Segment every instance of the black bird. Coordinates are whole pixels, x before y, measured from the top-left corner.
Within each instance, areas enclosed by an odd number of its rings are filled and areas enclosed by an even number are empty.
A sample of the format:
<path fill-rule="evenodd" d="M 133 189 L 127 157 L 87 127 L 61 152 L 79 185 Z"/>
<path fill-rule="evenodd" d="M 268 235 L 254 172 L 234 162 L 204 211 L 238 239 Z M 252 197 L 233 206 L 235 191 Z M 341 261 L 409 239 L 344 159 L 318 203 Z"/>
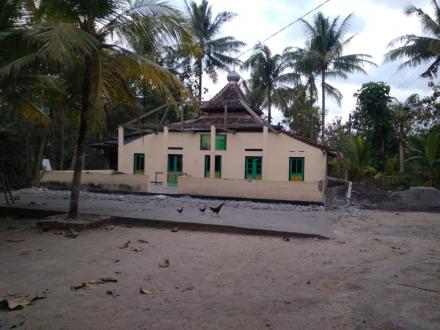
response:
<path fill-rule="evenodd" d="M 199 208 L 199 211 L 202 213 L 204 213 L 206 209 L 206 206 L 202 208 Z"/>
<path fill-rule="evenodd" d="M 215 207 L 209 207 L 209 208 L 212 212 L 212 214 L 216 213 L 219 217 L 219 213 L 221 209 L 224 204 L 225 203 L 221 203 L 219 206 Z"/>
<path fill-rule="evenodd" d="M 176 211 L 180 214 L 182 214 L 184 208 L 182 206 L 180 209 L 176 209 Z"/>

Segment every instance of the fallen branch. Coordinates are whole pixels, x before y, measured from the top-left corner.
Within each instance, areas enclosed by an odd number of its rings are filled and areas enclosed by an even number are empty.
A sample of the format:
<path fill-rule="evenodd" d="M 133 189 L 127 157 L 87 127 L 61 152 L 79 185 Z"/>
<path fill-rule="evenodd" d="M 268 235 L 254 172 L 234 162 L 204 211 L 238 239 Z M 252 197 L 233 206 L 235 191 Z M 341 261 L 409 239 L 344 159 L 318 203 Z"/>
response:
<path fill-rule="evenodd" d="M 401 286 L 413 288 L 418 289 L 424 291 L 438 293 L 440 293 L 440 291 L 438 290 L 429 289 L 420 287 L 407 284 L 398 284 Z"/>

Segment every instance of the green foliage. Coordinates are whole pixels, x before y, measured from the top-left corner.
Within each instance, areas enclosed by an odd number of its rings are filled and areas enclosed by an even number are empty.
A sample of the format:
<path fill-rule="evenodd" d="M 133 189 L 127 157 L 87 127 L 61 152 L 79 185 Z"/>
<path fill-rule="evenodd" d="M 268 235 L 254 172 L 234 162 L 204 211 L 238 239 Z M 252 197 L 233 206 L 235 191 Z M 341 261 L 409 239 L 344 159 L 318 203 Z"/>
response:
<path fill-rule="evenodd" d="M 198 97 L 201 101 L 202 93 L 202 76 L 205 71 L 215 83 L 217 79 L 217 70 L 227 70 L 229 65 L 238 64 L 237 59 L 230 55 L 238 52 L 241 47 L 245 46 L 244 42 L 237 40 L 231 36 L 218 37 L 225 23 L 229 22 L 237 15 L 227 11 L 220 12 L 214 18 L 210 4 L 207 0 L 203 0 L 199 5 L 194 1 L 187 3 L 187 13 L 189 17 L 191 31 L 193 36 L 191 44 L 192 53 L 196 62 L 196 67 L 198 78 Z"/>
<path fill-rule="evenodd" d="M 417 161 L 419 166 L 417 169 L 420 176 L 424 178 L 429 185 L 433 186 L 438 178 L 440 165 L 440 137 L 437 131 L 432 130 L 424 136 L 411 136 L 409 142 L 409 149 L 410 157 L 405 161 L 410 162 Z"/>
<path fill-rule="evenodd" d="M 322 128 L 322 132 L 321 139 L 324 140 L 325 122 L 325 116 L 326 112 L 325 105 L 325 95 L 327 94 L 340 102 L 342 98 L 342 94 L 338 90 L 327 83 L 327 78 L 338 78 L 347 79 L 349 73 L 366 73 L 362 66 L 369 64 L 376 65 L 370 60 L 372 56 L 365 54 L 356 54 L 344 55 L 344 50 L 352 40 L 354 35 L 345 39 L 352 15 L 349 15 L 339 24 L 340 17 L 339 16 L 332 20 L 318 12 L 312 23 L 302 20 L 307 32 L 308 38 L 306 49 L 298 49 L 298 57 L 302 59 L 302 67 L 306 67 L 313 68 L 314 73 L 321 76 L 321 87 L 322 101 L 321 114 L 322 118 L 321 122 Z"/>
<path fill-rule="evenodd" d="M 308 87 L 300 83 L 292 88 L 287 88 L 278 91 L 277 96 L 276 103 L 283 113 L 284 118 L 283 123 L 288 126 L 291 131 L 297 135 L 313 141 L 317 141 L 320 129 L 320 119 L 319 108 L 313 105 L 315 102 L 313 98 L 309 97 L 308 92 Z"/>
<path fill-rule="evenodd" d="M 271 111 L 272 105 L 275 98 L 275 102 L 281 103 L 283 99 L 283 93 L 289 85 L 293 84 L 299 81 L 299 75 L 291 72 L 287 73 L 285 71 L 290 65 L 290 63 L 285 55 L 275 54 L 273 55 L 268 46 L 258 43 L 254 48 L 252 55 L 243 63 L 243 68 L 252 70 L 248 85 L 250 89 L 249 98 L 256 107 L 265 106 L 268 110 L 268 120 L 270 123 L 272 118 Z"/>
<path fill-rule="evenodd" d="M 402 36 L 392 41 L 389 45 L 389 48 L 399 44 L 401 45 L 393 49 L 386 54 L 386 61 L 394 61 L 403 58 L 407 59 L 400 66 L 400 68 L 407 67 L 414 67 L 426 62 L 431 62 L 430 66 L 422 73 L 422 77 L 432 77 L 436 76 L 440 63 L 440 3 L 436 0 L 431 0 L 433 10 L 435 14 L 434 18 L 420 8 L 411 5 L 405 9 L 406 15 L 416 15 L 420 20 L 425 36 L 417 36 L 413 34 Z"/>
<path fill-rule="evenodd" d="M 385 169 L 385 155 L 395 143 L 393 131 L 393 117 L 390 108 L 391 97 L 390 96 L 390 87 L 384 83 L 380 82 L 371 82 L 362 85 L 361 89 L 355 95 L 357 98 L 357 107 L 353 116 L 354 121 L 353 128 L 361 133 L 366 139 L 366 143 L 370 145 L 372 150 L 372 155 L 376 168 L 382 171 Z"/>

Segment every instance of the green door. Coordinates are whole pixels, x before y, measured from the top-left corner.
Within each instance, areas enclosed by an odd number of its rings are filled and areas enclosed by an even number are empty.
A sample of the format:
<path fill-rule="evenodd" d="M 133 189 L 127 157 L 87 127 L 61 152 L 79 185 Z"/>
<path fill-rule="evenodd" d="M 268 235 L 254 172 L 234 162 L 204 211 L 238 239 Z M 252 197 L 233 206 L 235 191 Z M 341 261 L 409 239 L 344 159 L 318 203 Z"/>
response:
<path fill-rule="evenodd" d="M 245 178 L 251 180 L 261 180 L 262 178 L 262 157 L 246 157 L 245 160 Z"/>
<path fill-rule="evenodd" d="M 133 165 L 133 172 L 134 174 L 143 175 L 145 170 L 145 158 L 144 154 L 136 153 L 134 154 Z"/>
<path fill-rule="evenodd" d="M 177 184 L 177 181 L 178 175 L 182 173 L 182 155 L 169 154 L 168 157 L 168 172 L 167 179 L 168 183 L 173 184 Z"/>
<path fill-rule="evenodd" d="M 222 166 L 222 160 L 220 155 L 216 155 L 215 158 L 215 178 L 221 178 Z M 210 155 L 205 155 L 205 159 L 204 174 L 205 178 L 209 178 L 210 176 Z"/>
<path fill-rule="evenodd" d="M 290 157 L 289 160 L 289 181 L 304 181 L 304 158 L 302 157 Z"/>

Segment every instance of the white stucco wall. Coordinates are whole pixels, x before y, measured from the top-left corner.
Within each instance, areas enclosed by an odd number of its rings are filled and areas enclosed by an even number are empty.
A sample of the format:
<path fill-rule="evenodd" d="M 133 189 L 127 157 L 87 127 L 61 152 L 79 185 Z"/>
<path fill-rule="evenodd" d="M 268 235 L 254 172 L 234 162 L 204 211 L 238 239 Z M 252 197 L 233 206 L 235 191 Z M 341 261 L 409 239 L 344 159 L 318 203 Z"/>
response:
<path fill-rule="evenodd" d="M 281 133 L 277 134 L 271 132 L 267 133 L 267 143 L 263 142 L 263 132 L 239 132 L 237 133 L 227 133 L 227 147 L 225 151 L 215 151 L 215 155 L 222 155 L 222 179 L 244 179 L 245 169 L 245 156 L 263 156 L 263 151 L 245 151 L 245 149 L 261 149 L 265 148 L 263 162 L 263 179 L 270 181 L 288 181 L 289 175 L 289 157 L 304 157 L 305 163 L 304 182 L 317 182 L 326 175 L 326 154 L 318 148 L 312 146 Z M 214 154 L 209 150 L 200 150 L 200 133 L 184 132 L 168 132 L 168 146 L 165 146 L 163 131 L 158 133 L 146 135 L 126 144 L 119 143 L 119 153 L 124 156 L 119 158 L 118 171 L 129 174 L 133 174 L 133 153 L 145 153 L 145 174 L 154 180 L 156 172 L 166 172 L 167 154 L 183 154 L 183 172 L 191 177 L 204 178 L 204 156 Z M 182 150 L 170 150 L 169 148 L 182 148 Z M 162 177 L 160 174 L 157 180 L 162 181 Z"/>
<path fill-rule="evenodd" d="M 199 178 L 181 177 L 177 189 L 179 194 L 184 194 L 204 196 L 249 198 L 256 199 L 280 200 L 293 201 L 316 202 L 322 202 L 323 198 L 323 194 L 319 189 L 319 182 L 291 182 L 269 181 L 263 181 L 236 179 L 211 179 Z"/>
<path fill-rule="evenodd" d="M 119 191 L 129 191 L 148 192 L 149 188 L 149 178 L 144 176 L 116 173 L 110 169 L 106 171 L 83 171 L 81 175 L 81 185 L 86 186 L 93 186 L 105 189 Z M 56 184 L 70 186 L 73 178 L 73 171 L 51 171 L 49 172 L 45 172 L 41 180 L 41 184 L 45 185 Z"/>

